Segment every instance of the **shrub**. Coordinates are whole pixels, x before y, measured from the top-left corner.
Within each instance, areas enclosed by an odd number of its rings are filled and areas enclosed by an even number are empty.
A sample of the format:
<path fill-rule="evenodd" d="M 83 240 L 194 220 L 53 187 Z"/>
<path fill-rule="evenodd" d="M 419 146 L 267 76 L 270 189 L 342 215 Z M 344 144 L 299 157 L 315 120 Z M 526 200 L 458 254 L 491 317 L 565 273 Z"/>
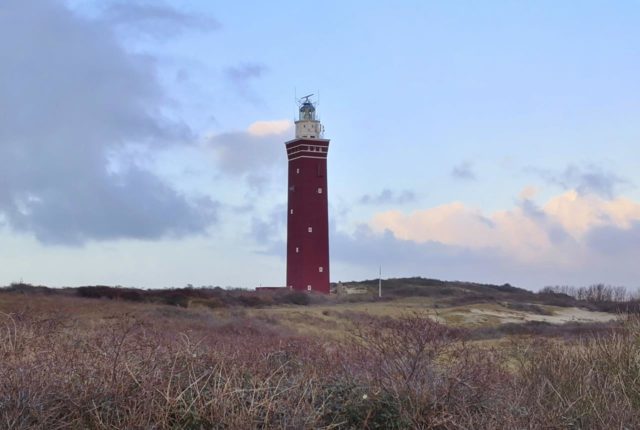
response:
<path fill-rule="evenodd" d="M 631 316 L 611 327 L 595 326 L 591 332 L 579 325 L 554 326 L 538 322 L 520 326 L 534 334 L 577 332 L 566 339 L 521 338 L 498 350 L 468 343 L 477 333 L 453 329 L 418 313 L 395 318 L 375 318 L 363 313 L 330 313 L 334 316 L 347 318 L 356 326 L 345 339 L 319 339 L 292 334 L 268 319 L 254 319 L 245 308 L 233 308 L 225 318 L 203 309 L 140 305 L 82 300 L 74 297 L 25 297 L 14 293 L 22 302 L 12 302 L 10 313 L 0 313 L 0 421 L 5 428 L 358 428 L 510 429 L 515 428 L 640 428 L 640 319 Z M 177 294 L 178 299 L 209 300 L 207 291 L 204 297 Z M 499 330 L 520 330 L 513 324 Z"/>
<path fill-rule="evenodd" d="M 586 337 L 569 344 L 560 344 L 550 341 L 537 341 L 532 344 L 520 345 L 515 355 L 518 364 L 514 382 L 514 393 L 529 425 L 538 428 L 640 428 L 640 387 L 637 382 L 640 378 L 640 325 L 637 318 L 631 318 L 624 322 L 624 329 L 604 336 Z"/>
<path fill-rule="evenodd" d="M 386 318 L 371 318 L 363 324 L 359 324 L 352 338 L 351 355 L 341 361 L 354 385 L 367 387 L 368 392 L 375 393 L 370 402 L 353 403 L 363 409 L 353 416 L 376 417 L 382 423 L 380 428 L 388 427 L 387 419 L 401 424 L 401 428 L 466 427 L 483 422 L 486 426 L 496 425 L 492 414 L 486 414 L 487 410 L 499 410 L 504 390 L 501 386 L 507 377 L 500 364 L 495 352 L 476 350 L 462 341 L 467 334 L 463 331 L 450 328 L 418 313 L 394 319 Z"/>
<path fill-rule="evenodd" d="M 297 292 L 293 292 L 285 295 L 282 300 L 282 303 L 287 303 L 297 305 L 302 305 L 306 306 L 310 304 L 311 301 L 309 293 Z"/>

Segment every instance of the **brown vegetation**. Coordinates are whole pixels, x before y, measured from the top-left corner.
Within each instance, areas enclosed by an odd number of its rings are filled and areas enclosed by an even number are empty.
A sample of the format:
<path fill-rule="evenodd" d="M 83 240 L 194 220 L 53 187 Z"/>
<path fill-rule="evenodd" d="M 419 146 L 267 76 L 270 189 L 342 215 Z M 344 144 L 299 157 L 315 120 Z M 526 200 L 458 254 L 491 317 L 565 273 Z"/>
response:
<path fill-rule="evenodd" d="M 182 307 L 201 305 L 214 309 L 240 307 L 254 308 L 287 305 L 299 305 L 376 302 L 418 297 L 433 300 L 434 306 L 439 308 L 488 303 L 500 303 L 512 309 L 543 314 L 547 311 L 540 305 L 566 307 L 579 307 L 596 311 L 611 312 L 640 313 L 640 301 L 636 295 L 625 288 L 599 284 L 583 287 L 546 287 L 537 293 L 507 284 L 496 285 L 454 281 L 445 281 L 415 277 L 409 278 L 388 279 L 383 281 L 383 297 L 378 299 L 378 280 L 342 283 L 344 287 L 357 288 L 370 293 L 341 296 L 328 296 L 280 289 L 257 291 L 216 287 L 205 287 L 195 288 L 190 285 L 184 288 L 144 289 L 103 286 L 86 286 L 74 288 L 53 288 L 16 283 L 0 289 L 0 293 L 19 293 L 29 295 L 56 295 L 146 303 L 164 304 Z"/>
<path fill-rule="evenodd" d="M 594 284 L 592 285 L 583 287 L 563 286 L 546 287 L 541 290 L 540 295 L 553 296 L 561 296 L 573 298 L 591 309 L 609 312 L 619 312 L 640 314 L 640 298 L 637 291 L 633 292 L 622 286 L 614 286 L 602 284 Z"/>
<path fill-rule="evenodd" d="M 614 286 L 602 284 L 593 284 L 593 285 L 581 287 L 567 286 L 548 286 L 543 289 L 541 293 L 551 293 L 562 294 L 573 297 L 579 300 L 595 303 L 608 302 L 620 302 L 629 301 L 638 298 L 623 286 Z"/>
<path fill-rule="evenodd" d="M 529 325 L 527 336 L 513 337 L 509 347 L 491 348 L 470 341 L 478 336 L 473 330 L 452 329 L 418 313 L 389 319 L 354 313 L 348 334 L 341 341 L 301 336 L 285 329 L 275 320 L 254 319 L 238 308 L 223 318 L 205 307 L 189 309 L 152 303 L 131 303 L 45 295 L 26 295 L 13 292 L 0 295 L 0 422 L 4 428 L 372 428 L 637 428 L 640 424 L 640 324 L 632 317 L 605 329 L 577 330 L 563 339 L 532 336 L 549 325 Z"/>

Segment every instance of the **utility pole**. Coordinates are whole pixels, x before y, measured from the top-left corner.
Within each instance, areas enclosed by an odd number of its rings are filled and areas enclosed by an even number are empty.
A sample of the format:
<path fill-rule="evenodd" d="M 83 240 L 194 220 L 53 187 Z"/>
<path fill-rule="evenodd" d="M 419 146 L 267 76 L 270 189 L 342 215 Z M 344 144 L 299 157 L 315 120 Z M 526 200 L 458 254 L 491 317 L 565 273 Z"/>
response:
<path fill-rule="evenodd" d="M 381 264 L 379 267 L 379 274 L 378 297 L 381 298 L 382 296 L 382 290 L 381 273 Z"/>

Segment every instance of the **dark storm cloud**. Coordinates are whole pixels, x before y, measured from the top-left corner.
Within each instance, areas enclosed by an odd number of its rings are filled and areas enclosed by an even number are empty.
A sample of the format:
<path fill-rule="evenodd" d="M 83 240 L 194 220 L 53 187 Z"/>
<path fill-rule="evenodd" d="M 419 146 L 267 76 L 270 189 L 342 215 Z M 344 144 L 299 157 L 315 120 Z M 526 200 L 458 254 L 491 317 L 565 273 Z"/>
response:
<path fill-rule="evenodd" d="M 119 1 L 107 5 L 104 9 L 104 15 L 111 23 L 158 36 L 165 36 L 192 29 L 207 30 L 219 29 L 220 25 L 214 18 L 198 16 L 176 9 L 160 1 Z"/>
<path fill-rule="evenodd" d="M 388 189 L 384 189 L 383 191 L 376 195 L 367 194 L 361 197 L 358 201 L 362 204 L 371 205 L 400 204 L 403 204 L 413 202 L 417 199 L 415 193 L 409 190 L 395 191 Z"/>
<path fill-rule="evenodd" d="M 35 234 L 40 241 L 50 243 L 79 244 L 92 239 L 139 238 L 149 239 L 202 232 L 215 218 L 215 203 L 209 200 L 192 201 L 179 194 L 152 173 L 137 166 L 130 160 L 120 160 L 120 168 L 114 171 L 107 166 L 127 146 L 136 145 L 145 150 L 159 145 L 164 148 L 193 138 L 188 127 L 162 117 L 160 111 L 166 100 L 156 80 L 153 66 L 143 57 L 130 54 L 123 50 L 106 22 L 79 18 L 56 0 L 35 1 L 9 0 L 0 5 L 0 166 L 0 212 L 14 229 Z"/>
<path fill-rule="evenodd" d="M 535 173 L 551 184 L 559 186 L 565 189 L 574 189 L 582 195 L 589 194 L 595 194 L 605 198 L 613 198 L 617 194 L 619 186 L 630 185 L 628 180 L 618 175 L 599 166 L 591 164 L 584 167 L 570 165 L 562 171 L 555 171 L 544 169 L 531 168 L 527 170 Z"/>
<path fill-rule="evenodd" d="M 109 180 L 100 180 L 83 186 L 92 189 L 98 198 L 78 200 L 64 188 L 51 188 L 43 191 L 32 201 L 23 201 L 8 207 L 7 213 L 15 229 L 35 233 L 36 237 L 43 242 L 54 244 L 81 244 L 89 240 L 105 240 L 119 238 L 154 239 L 165 236 L 178 237 L 201 232 L 215 217 L 217 205 L 206 199 L 195 203 L 197 210 L 175 195 L 173 190 L 149 173 L 132 167 L 122 174 Z M 83 190 L 79 190 L 79 196 L 86 197 Z M 83 178 L 94 181 L 95 177 Z"/>
<path fill-rule="evenodd" d="M 469 162 L 464 162 L 452 168 L 451 174 L 455 179 L 466 180 L 473 180 L 477 179 L 476 175 L 473 169 L 473 165 Z"/>

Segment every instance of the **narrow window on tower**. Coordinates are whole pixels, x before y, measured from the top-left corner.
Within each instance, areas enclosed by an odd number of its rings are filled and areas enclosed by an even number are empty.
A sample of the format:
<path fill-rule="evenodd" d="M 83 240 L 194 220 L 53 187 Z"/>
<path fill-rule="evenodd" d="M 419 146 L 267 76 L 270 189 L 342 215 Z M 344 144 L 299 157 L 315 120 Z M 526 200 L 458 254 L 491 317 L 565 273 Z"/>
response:
<path fill-rule="evenodd" d="M 296 253 L 299 253 L 299 247 L 296 247 L 295 250 Z"/>
<path fill-rule="evenodd" d="M 296 174 L 299 174 L 300 172 L 300 168 L 296 168 Z"/>
<path fill-rule="evenodd" d="M 311 233 L 312 233 L 313 229 L 312 231 L 312 227 L 308 227 L 308 232 Z"/>
<path fill-rule="evenodd" d="M 323 268 L 321 265 L 319 268 L 319 272 L 322 273 L 323 272 Z"/>
<path fill-rule="evenodd" d="M 317 191 L 319 193 L 317 194 L 322 194 L 323 190 L 320 186 Z"/>
<path fill-rule="evenodd" d="M 319 177 L 323 177 L 324 175 L 324 170 L 322 164 L 323 163 L 318 163 L 317 168 L 317 176 Z"/>
<path fill-rule="evenodd" d="M 290 213 L 291 215 L 295 212 L 294 211 L 293 209 L 290 209 Z"/>
<path fill-rule="evenodd" d="M 312 289 L 311 285 L 307 285 L 307 290 L 309 291 L 313 290 Z"/>

